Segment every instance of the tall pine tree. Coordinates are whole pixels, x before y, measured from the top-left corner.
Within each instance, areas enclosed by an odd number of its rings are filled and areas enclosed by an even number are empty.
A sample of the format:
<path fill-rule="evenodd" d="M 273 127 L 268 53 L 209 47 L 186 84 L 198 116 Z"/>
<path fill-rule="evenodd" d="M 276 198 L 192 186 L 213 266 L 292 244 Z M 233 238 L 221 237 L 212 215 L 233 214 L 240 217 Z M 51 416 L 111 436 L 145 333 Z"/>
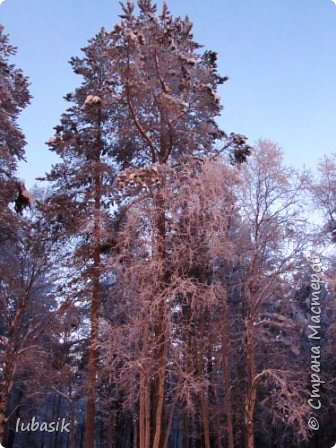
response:
<path fill-rule="evenodd" d="M 84 50 L 84 58 L 73 58 L 70 62 L 75 73 L 84 77 L 80 87 L 65 97 L 71 105 L 62 116 L 60 124 L 55 127 L 56 135 L 48 140 L 48 146 L 60 156 L 62 162 L 55 164 L 46 179 L 51 182 L 51 189 L 45 205 L 47 218 L 52 226 L 55 235 L 71 253 L 69 267 L 73 266 L 77 271 L 73 291 L 74 298 L 83 300 L 89 308 L 90 333 L 88 350 L 87 377 L 86 448 L 93 448 L 98 356 L 97 343 L 99 328 L 99 317 L 101 298 L 102 253 L 109 246 L 107 230 L 110 224 L 111 216 L 110 212 L 112 204 L 111 191 L 114 175 L 111 153 L 113 145 L 113 137 L 110 133 L 115 110 L 110 103 L 111 89 L 108 70 L 110 63 L 106 55 L 106 47 L 109 39 L 107 34 L 103 28 Z"/>
<path fill-rule="evenodd" d="M 128 1 L 122 5 L 121 21 L 110 34 L 109 55 L 111 62 L 110 77 L 114 84 L 114 97 L 115 111 L 114 130 L 116 144 L 112 153 L 123 168 L 130 168 L 121 175 L 125 185 L 142 175 L 142 167 L 146 166 L 156 172 L 164 169 L 164 165 L 180 163 L 190 157 L 201 157 L 217 153 L 225 149 L 232 149 L 233 160 L 241 162 L 249 152 L 245 137 L 232 134 L 228 138 L 215 122 L 222 108 L 216 88 L 228 79 L 219 75 L 217 71 L 217 54 L 211 51 L 201 51 L 201 45 L 195 42 L 192 33 L 192 24 L 188 18 L 173 18 L 165 2 L 161 13 L 157 15 L 157 9 L 151 0 L 138 0 L 139 13 L 135 14 L 135 5 Z M 165 310 L 167 303 L 165 289 L 167 285 L 166 246 L 167 230 L 165 196 L 164 181 L 149 189 L 156 209 L 155 242 L 155 256 L 162 267 L 159 278 L 152 278 L 157 287 L 153 305 L 157 309 L 153 329 L 153 351 L 155 370 L 151 388 L 154 397 L 151 420 L 153 424 L 152 434 L 148 435 L 149 425 L 139 425 L 147 434 L 140 434 L 140 438 L 155 448 L 162 448 L 164 441 L 164 430 L 165 390 L 167 359 L 167 326 Z"/>

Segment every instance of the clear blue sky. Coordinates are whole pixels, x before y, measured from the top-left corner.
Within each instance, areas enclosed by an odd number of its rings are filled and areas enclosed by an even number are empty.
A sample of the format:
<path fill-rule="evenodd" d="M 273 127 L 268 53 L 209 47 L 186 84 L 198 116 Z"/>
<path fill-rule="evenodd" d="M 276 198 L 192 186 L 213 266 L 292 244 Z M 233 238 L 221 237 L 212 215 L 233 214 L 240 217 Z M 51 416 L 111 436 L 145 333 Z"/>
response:
<path fill-rule="evenodd" d="M 336 151 L 336 5 L 330 0 L 172 0 L 168 3 L 174 15 L 189 15 L 195 26 L 195 37 L 198 42 L 219 53 L 219 68 L 221 73 L 231 78 L 221 89 L 222 102 L 225 107 L 219 122 L 226 132 L 239 132 L 247 135 L 252 143 L 259 138 L 270 138 L 284 148 L 287 162 L 298 167 L 314 167 L 321 156 Z M 63 96 L 80 84 L 80 77 L 73 74 L 67 61 L 71 56 L 78 55 L 88 39 L 94 36 L 102 26 L 110 30 L 118 20 L 120 9 L 118 0 L 5 0 L 0 6 L 0 21 L 10 35 L 11 43 L 18 47 L 18 54 L 14 61 L 30 77 L 33 102 L 21 116 L 20 123 L 27 137 L 27 163 L 20 166 L 20 175 L 31 187 L 36 176 L 43 175 L 54 159 L 44 143 L 53 134 L 53 130 L 66 106 Z"/>

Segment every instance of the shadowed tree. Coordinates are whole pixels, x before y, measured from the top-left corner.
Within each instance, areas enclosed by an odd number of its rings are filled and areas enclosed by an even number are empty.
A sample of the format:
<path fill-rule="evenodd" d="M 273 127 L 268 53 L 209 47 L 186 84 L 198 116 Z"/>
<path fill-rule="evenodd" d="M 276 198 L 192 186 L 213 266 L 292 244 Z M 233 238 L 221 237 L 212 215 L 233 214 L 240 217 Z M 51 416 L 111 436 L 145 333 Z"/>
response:
<path fill-rule="evenodd" d="M 15 272 L 8 273 L 6 264 L 7 254 L 14 257 L 15 249 L 20 243 L 20 232 L 21 220 L 12 209 L 14 204 L 17 211 L 21 212 L 23 207 L 30 204 L 31 198 L 21 182 L 16 177 L 17 162 L 24 159 L 24 151 L 25 141 L 24 136 L 17 123 L 19 114 L 29 103 L 30 97 L 28 89 L 28 81 L 20 69 L 18 69 L 10 62 L 10 58 L 16 54 L 16 48 L 10 45 L 8 37 L 4 32 L 4 27 L 0 24 L 0 242 L 1 248 L 0 293 L 1 307 L 4 314 L 8 317 L 13 310 L 8 302 L 13 297 L 13 302 L 23 300 L 22 296 L 16 296 L 17 286 L 13 276 Z M 10 392 L 12 378 L 12 365 L 9 358 L 13 357 L 13 347 L 10 338 L 17 320 L 3 322 L 2 336 L 9 339 L 3 341 L 6 353 L 1 376 L 0 409 L 0 444 L 2 441 L 8 400 Z M 23 280 L 18 271 L 18 283 Z M 16 312 L 20 314 L 20 306 L 16 306 Z M 10 278 L 6 274 L 10 273 Z"/>
<path fill-rule="evenodd" d="M 28 80 L 23 74 L 21 70 L 17 68 L 10 62 L 10 58 L 16 54 L 16 48 L 10 45 L 8 37 L 4 32 L 4 27 L 0 24 L 0 239 L 2 240 L 9 237 L 15 225 L 15 215 L 12 210 L 8 206 L 12 203 L 16 202 L 17 211 L 21 211 L 22 207 L 29 204 L 30 198 L 23 185 L 16 177 L 17 162 L 24 159 L 24 153 L 25 139 L 23 134 L 18 125 L 17 120 L 20 112 L 29 104 L 30 98 L 28 87 Z"/>

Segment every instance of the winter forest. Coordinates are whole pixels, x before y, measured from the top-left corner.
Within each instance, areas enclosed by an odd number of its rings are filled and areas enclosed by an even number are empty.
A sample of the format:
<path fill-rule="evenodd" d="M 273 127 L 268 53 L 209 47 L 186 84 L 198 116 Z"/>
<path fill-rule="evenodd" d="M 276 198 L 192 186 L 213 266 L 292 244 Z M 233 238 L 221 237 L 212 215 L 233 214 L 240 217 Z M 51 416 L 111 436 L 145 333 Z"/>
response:
<path fill-rule="evenodd" d="M 30 102 L 29 80 L 14 61 L 17 50 L 0 24 L 0 446 L 7 448 L 331 448 L 336 440 L 336 290 L 335 275 L 336 207 L 336 154 L 327 154 L 313 172 L 285 165 L 282 149 L 272 140 L 249 141 L 248 137 L 219 127 L 217 120 L 223 107 L 217 88 L 229 79 L 217 70 L 217 54 L 194 41 L 191 19 L 172 16 L 166 3 L 158 7 L 150 0 L 138 0 L 136 5 L 127 1 L 120 5 L 120 20 L 111 30 L 101 29 L 69 64 L 78 78 L 78 87 L 71 93 L 64 92 L 68 107 L 61 116 L 44 151 L 53 151 L 59 160 L 28 189 L 17 173 L 17 165 L 25 156 L 26 138 L 17 121 Z"/>

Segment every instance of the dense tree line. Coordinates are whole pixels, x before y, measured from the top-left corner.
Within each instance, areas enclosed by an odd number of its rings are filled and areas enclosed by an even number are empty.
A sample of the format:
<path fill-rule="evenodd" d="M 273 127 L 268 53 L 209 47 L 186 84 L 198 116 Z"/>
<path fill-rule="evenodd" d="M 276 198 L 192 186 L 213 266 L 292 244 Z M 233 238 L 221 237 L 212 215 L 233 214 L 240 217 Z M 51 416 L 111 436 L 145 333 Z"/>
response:
<path fill-rule="evenodd" d="M 325 157 L 315 175 L 285 166 L 281 149 L 268 139 L 249 146 L 246 136 L 222 131 L 216 121 L 222 109 L 217 87 L 229 79 L 217 72 L 217 54 L 195 43 L 189 18 L 172 17 L 165 2 L 160 13 L 150 0 L 139 0 L 136 7 L 130 1 L 122 4 L 121 21 L 110 31 L 102 29 L 83 50 L 83 56 L 70 59 L 72 70 L 82 78 L 78 88 L 64 97 L 69 104 L 47 145 L 59 158 L 43 179 L 45 185 L 28 192 L 16 172 L 17 162 L 24 158 L 25 138 L 17 123 L 19 112 L 29 104 L 28 80 L 9 60 L 17 52 L 0 26 L 0 441 L 5 447 L 116 448 L 189 448 L 326 447 L 335 441 L 335 404 L 335 255 L 336 157 Z M 25 425 L 33 419 L 39 422 L 69 421 L 71 431 L 16 431 L 20 421 Z M 313 281 L 317 265 L 321 265 L 320 311 L 312 319 Z M 319 410 L 310 406 L 312 379 L 320 378 Z M 313 431 L 307 423 L 312 415 L 318 419 L 320 431 Z M 311 331 L 318 331 L 320 337 L 317 348 Z M 315 370 L 311 370 L 313 352 Z"/>

